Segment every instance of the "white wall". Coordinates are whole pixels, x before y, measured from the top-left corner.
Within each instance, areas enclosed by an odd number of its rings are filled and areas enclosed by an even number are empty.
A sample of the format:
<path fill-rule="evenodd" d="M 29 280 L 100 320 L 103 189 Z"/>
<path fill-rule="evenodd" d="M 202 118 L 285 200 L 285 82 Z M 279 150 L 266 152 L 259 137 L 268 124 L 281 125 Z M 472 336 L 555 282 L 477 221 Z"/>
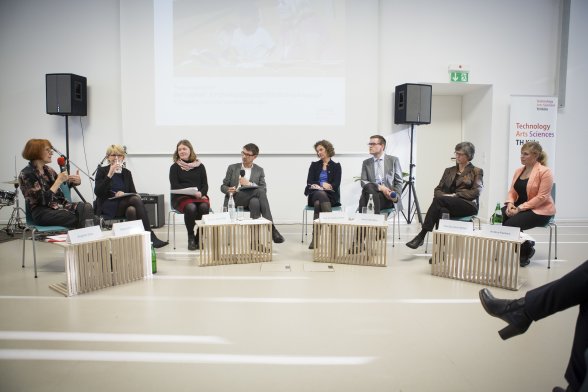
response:
<path fill-rule="evenodd" d="M 393 126 L 392 94 L 396 85 L 409 82 L 448 83 L 448 64 L 461 63 L 471 66 L 470 83 L 491 85 L 492 89 L 463 100 L 464 109 L 475 110 L 477 102 L 491 102 L 491 115 L 483 114 L 482 121 L 491 125 L 491 132 L 478 131 L 479 117 L 464 119 L 464 138 L 476 144 L 478 157 L 485 156 L 486 201 L 492 202 L 503 199 L 507 177 L 506 156 L 510 94 L 555 94 L 559 5 L 557 0 L 483 1 L 458 0 L 441 2 L 388 0 L 380 2 L 380 18 L 374 22 L 380 24 L 378 129 L 387 137 L 393 151 L 396 144 L 406 146 L 406 126 Z M 26 163 L 20 156 L 24 142 L 33 137 L 49 138 L 59 149 L 64 149 L 64 118 L 45 114 L 45 73 L 69 72 L 87 76 L 89 85 L 88 116 L 82 118 L 89 171 L 93 171 L 108 144 L 122 142 L 120 73 L 119 0 L 28 0 L 5 0 L 0 3 L 0 134 L 1 140 L 0 181 L 13 179 L 15 155 L 19 171 Z M 558 175 L 558 219 L 588 219 L 588 206 L 574 201 L 577 196 L 588 193 L 587 184 L 577 176 L 588 137 L 584 129 L 584 112 L 588 104 L 585 92 L 588 87 L 586 72 L 588 61 L 584 37 L 588 36 L 588 1 L 572 0 L 566 109 L 559 111 L 557 149 Z M 307 155 L 262 156 L 257 160 L 266 170 L 274 216 L 278 222 L 300 222 L 300 209 L 305 201 L 302 193 L 308 165 L 314 158 L 310 142 Z M 130 156 L 129 163 L 140 191 L 168 194 L 167 172 L 171 161 L 169 156 Z M 358 175 L 366 146 L 362 144 L 355 152 L 336 156 L 343 166 L 343 204 L 355 205 L 358 186 L 351 178 Z M 238 155 L 211 156 L 201 151 L 208 169 L 214 207 L 221 203 L 219 187 L 228 164 L 239 159 Z M 70 147 L 72 160 L 81 166 L 85 166 L 79 117 L 70 118 Z M 6 221 L 12 208 L 0 210 L 0 221 Z M 441 175 L 441 168 L 433 168 L 429 174 L 436 179 Z M 89 199 L 91 192 L 86 180 L 82 191 Z M 403 167 L 408 168 L 408 154 L 403 151 Z M 366 137 L 378 130 L 365 129 Z M 429 206 L 424 194 L 420 204 Z M 0 189 L 9 190 L 11 186 L 2 184 Z M 223 139 L 212 132 L 208 137 Z M 263 140 L 255 141 L 263 147 Z"/>

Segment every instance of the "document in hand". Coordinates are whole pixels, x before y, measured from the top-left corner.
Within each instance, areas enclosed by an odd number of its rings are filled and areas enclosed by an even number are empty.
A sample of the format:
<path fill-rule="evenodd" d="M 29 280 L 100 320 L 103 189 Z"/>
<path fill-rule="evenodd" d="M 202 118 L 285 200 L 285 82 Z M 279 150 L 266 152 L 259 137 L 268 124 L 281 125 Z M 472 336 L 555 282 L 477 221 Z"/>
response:
<path fill-rule="evenodd" d="M 137 195 L 138 197 L 138 194 L 136 193 L 124 193 L 123 195 L 117 196 L 116 196 L 109 198 L 109 200 L 113 200 L 122 198 Z"/>
<path fill-rule="evenodd" d="M 187 187 L 189 188 L 177 189 L 170 190 L 171 194 L 178 194 L 191 196 L 195 196 L 198 191 L 198 188 L 196 187 Z"/>

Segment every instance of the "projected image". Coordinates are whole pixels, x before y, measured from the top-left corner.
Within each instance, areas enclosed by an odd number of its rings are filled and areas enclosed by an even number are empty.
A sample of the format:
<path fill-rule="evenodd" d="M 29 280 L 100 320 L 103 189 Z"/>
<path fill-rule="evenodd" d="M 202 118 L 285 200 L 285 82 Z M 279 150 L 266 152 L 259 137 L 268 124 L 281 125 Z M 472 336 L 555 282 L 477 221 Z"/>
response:
<path fill-rule="evenodd" d="M 173 2 L 173 33 L 174 75 L 179 76 L 193 76 L 227 74 L 252 74 L 272 76 L 297 74 L 306 76 L 333 75 L 344 76 L 344 60 L 345 8 L 343 2 L 330 0 L 270 0 L 260 1 L 244 0 L 201 1 L 182 0 Z"/>
<path fill-rule="evenodd" d="M 154 0 L 155 121 L 157 125 L 345 125 L 346 34 L 345 0 L 201 0 Z"/>

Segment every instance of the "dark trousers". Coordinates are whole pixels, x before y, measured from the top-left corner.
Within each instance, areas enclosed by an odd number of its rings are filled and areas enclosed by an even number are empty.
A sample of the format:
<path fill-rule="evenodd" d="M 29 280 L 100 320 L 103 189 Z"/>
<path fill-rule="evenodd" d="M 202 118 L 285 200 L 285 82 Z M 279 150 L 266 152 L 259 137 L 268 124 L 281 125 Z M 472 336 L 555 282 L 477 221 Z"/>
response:
<path fill-rule="evenodd" d="M 48 226 L 54 226 L 52 225 L 63 226 L 72 229 L 85 227 L 85 219 L 93 219 L 94 215 L 92 205 L 88 203 L 78 202 L 79 203 L 72 203 L 73 209 L 53 209 L 41 206 L 34 208 L 31 212 L 34 222 L 39 225 Z"/>
<path fill-rule="evenodd" d="M 526 293 L 525 298 L 525 311 L 532 319 L 536 321 L 573 306 L 579 305 L 579 312 L 576 324 L 572 350 L 565 377 L 573 391 L 578 391 L 586 376 L 586 362 L 584 354 L 588 347 L 588 260 L 561 278 Z"/>
<path fill-rule="evenodd" d="M 330 203 L 330 200 L 328 196 L 327 192 L 320 190 L 313 190 L 308 196 L 308 206 L 314 206 L 314 211 L 313 220 L 318 219 L 321 211 L 321 204 L 326 203 Z"/>
<path fill-rule="evenodd" d="M 361 212 L 362 211 L 362 207 L 366 207 L 368 203 L 370 194 L 373 195 L 374 206 L 374 210 L 375 214 L 380 214 L 381 209 L 392 208 L 394 207 L 394 202 L 386 198 L 383 193 L 378 190 L 378 184 L 368 183 L 362 189 L 362 193 L 359 202 L 358 211 Z"/>
<path fill-rule="evenodd" d="M 128 221 L 137 220 L 141 220 L 145 231 L 151 231 L 149 219 L 146 209 L 143 202 L 139 196 L 134 195 L 127 197 L 121 199 L 117 208 L 116 217 L 120 217 L 124 216 Z"/>
<path fill-rule="evenodd" d="M 201 220 L 203 215 L 209 214 L 209 204 L 205 202 L 201 202 L 197 203 L 190 203 L 185 205 L 183 212 L 184 216 L 184 220 L 187 230 L 189 237 L 194 236 L 194 229 L 196 220 Z"/>
<path fill-rule="evenodd" d="M 262 216 L 268 220 L 273 221 L 272 215 L 270 209 L 269 204 L 265 190 L 258 188 L 254 188 L 252 189 L 247 189 L 236 192 L 233 195 L 236 207 L 238 206 L 242 206 L 249 209 L 250 213 L 252 219 L 256 219 Z M 227 206 L 228 202 L 228 197 L 225 198 L 224 206 Z"/>
<path fill-rule="evenodd" d="M 547 216 L 535 214 L 532 210 L 528 210 L 522 211 L 511 217 L 506 216 L 506 207 L 502 207 L 503 221 L 502 226 L 518 227 L 522 230 L 527 230 L 536 227 L 542 227 L 546 225 L 550 220 L 552 216 Z"/>
<path fill-rule="evenodd" d="M 443 213 L 449 213 L 451 217 L 463 217 L 477 214 L 477 208 L 474 203 L 454 196 L 443 196 L 439 197 L 434 197 L 432 202 L 426 214 L 425 219 L 422 225 L 422 229 L 431 232 L 437 225 L 442 216 Z"/>

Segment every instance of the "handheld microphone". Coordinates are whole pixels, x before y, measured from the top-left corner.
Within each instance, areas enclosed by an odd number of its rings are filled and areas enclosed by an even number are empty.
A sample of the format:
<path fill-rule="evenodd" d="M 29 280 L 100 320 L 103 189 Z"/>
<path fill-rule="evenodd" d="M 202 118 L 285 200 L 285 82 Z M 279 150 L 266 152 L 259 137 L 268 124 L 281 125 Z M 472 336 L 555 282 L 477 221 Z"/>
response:
<path fill-rule="evenodd" d="M 245 171 L 246 170 L 242 169 L 240 171 L 240 176 L 243 177 L 245 176 Z"/>
<path fill-rule="evenodd" d="M 64 156 L 60 156 L 57 160 L 57 162 L 60 168 L 61 173 L 62 172 L 66 171 L 66 160 Z"/>

